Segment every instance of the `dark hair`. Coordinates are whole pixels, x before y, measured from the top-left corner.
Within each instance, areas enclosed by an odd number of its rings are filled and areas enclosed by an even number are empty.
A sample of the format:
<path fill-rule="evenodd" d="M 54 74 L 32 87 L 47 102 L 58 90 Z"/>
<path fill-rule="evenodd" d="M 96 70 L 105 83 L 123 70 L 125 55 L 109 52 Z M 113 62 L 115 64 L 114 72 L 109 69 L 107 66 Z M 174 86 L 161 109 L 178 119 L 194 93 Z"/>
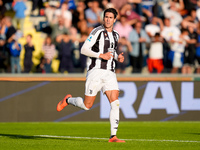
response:
<path fill-rule="evenodd" d="M 182 28 L 181 29 L 181 33 L 186 32 L 188 32 L 188 29 Z"/>
<path fill-rule="evenodd" d="M 160 36 L 160 34 L 161 33 L 157 32 L 155 33 L 155 37 L 158 36 Z"/>
<path fill-rule="evenodd" d="M 28 34 L 26 35 L 32 38 L 32 34 Z"/>
<path fill-rule="evenodd" d="M 48 35 L 45 39 L 45 43 L 43 44 L 47 45 L 47 42 L 46 42 L 48 38 L 51 40 L 50 46 L 52 44 L 52 40 L 50 35 Z"/>
<path fill-rule="evenodd" d="M 121 14 L 120 19 L 123 18 L 127 18 L 127 16 L 126 15 L 122 15 Z"/>
<path fill-rule="evenodd" d="M 117 9 L 111 8 L 109 8 L 104 11 L 104 16 L 105 18 L 105 14 L 108 12 L 115 14 L 114 15 L 115 20 L 118 14 L 116 10 Z"/>

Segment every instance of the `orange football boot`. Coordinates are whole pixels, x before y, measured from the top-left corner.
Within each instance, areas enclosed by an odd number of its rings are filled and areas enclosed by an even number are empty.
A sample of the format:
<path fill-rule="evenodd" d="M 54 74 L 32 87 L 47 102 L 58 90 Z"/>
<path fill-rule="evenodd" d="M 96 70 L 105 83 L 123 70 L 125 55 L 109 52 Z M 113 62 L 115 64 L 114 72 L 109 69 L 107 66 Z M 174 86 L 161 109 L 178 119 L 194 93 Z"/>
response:
<path fill-rule="evenodd" d="M 115 135 L 114 137 L 110 138 L 108 142 L 115 142 L 124 143 L 126 141 L 118 139 Z"/>
<path fill-rule="evenodd" d="M 61 111 L 62 109 L 68 105 L 66 101 L 66 99 L 71 98 L 73 96 L 69 94 L 67 95 L 66 95 L 64 99 L 60 101 L 57 105 L 57 111 Z"/>

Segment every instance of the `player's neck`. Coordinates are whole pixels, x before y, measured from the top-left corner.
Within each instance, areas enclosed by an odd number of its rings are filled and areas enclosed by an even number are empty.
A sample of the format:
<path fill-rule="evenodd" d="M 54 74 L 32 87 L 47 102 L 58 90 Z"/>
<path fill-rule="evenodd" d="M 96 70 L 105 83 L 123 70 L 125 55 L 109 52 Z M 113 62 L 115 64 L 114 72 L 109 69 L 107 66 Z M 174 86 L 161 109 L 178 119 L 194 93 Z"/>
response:
<path fill-rule="evenodd" d="M 113 30 L 113 26 L 109 27 L 105 27 L 105 24 L 104 27 L 107 31 L 108 32 L 112 32 Z"/>

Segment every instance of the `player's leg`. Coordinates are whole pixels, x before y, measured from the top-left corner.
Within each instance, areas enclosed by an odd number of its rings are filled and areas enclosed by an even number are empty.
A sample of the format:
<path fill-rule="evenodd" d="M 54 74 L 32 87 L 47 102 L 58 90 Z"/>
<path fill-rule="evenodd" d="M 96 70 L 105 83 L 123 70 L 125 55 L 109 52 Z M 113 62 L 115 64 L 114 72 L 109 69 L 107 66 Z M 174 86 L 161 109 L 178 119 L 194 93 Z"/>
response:
<path fill-rule="evenodd" d="M 57 107 L 57 111 L 60 111 L 69 104 L 73 105 L 74 106 L 78 107 L 85 110 L 89 110 L 92 106 L 95 100 L 97 94 L 100 89 L 101 89 L 102 85 L 100 81 L 100 77 L 98 76 L 100 73 L 96 71 L 97 72 L 93 71 L 94 72 L 90 72 L 87 76 L 87 79 L 85 85 L 85 97 L 84 101 L 83 98 L 79 97 L 72 97 L 71 95 L 67 95 L 63 100 L 58 103 Z"/>
<path fill-rule="evenodd" d="M 110 103 L 111 107 L 110 114 L 110 118 L 111 132 L 111 136 L 109 140 L 109 142 L 126 142 L 122 140 L 121 140 L 116 137 L 117 132 L 119 123 L 119 99 L 118 101 L 119 91 L 117 90 L 109 90 L 111 91 L 106 91 L 105 93 Z"/>
<path fill-rule="evenodd" d="M 109 101 L 111 106 L 110 115 L 111 132 L 111 136 L 112 136 L 116 135 L 118 127 L 119 119 L 119 102 L 118 97 L 119 93 L 118 95 L 119 91 L 117 90 L 112 90 L 110 91 L 106 91 L 105 93 Z"/>
<path fill-rule="evenodd" d="M 80 108 L 86 110 L 88 110 L 92 107 L 95 100 L 96 96 L 86 96 L 85 94 L 85 99 L 84 100 L 80 97 L 73 97 L 69 98 L 66 100 L 67 104 L 71 104 L 72 105 Z"/>
<path fill-rule="evenodd" d="M 69 94 L 67 95 L 66 95 L 64 99 L 59 102 L 57 106 L 57 111 L 61 111 L 62 109 L 68 105 L 72 105 L 80 108 L 84 110 L 89 110 L 92 106 L 95 100 L 96 96 L 85 96 L 85 100 L 84 100 L 80 97 L 73 97 Z"/>

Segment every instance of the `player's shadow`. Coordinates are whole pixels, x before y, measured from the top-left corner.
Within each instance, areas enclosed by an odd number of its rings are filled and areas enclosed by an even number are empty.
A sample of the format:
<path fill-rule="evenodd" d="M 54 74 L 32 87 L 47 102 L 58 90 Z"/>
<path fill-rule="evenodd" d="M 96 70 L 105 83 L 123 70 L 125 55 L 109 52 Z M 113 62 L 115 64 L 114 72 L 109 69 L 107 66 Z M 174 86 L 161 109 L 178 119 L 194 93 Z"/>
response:
<path fill-rule="evenodd" d="M 42 139 L 52 139 L 56 140 L 54 139 L 59 140 L 70 140 L 83 141 L 87 141 L 90 139 L 79 139 L 75 138 L 77 139 L 72 138 L 68 137 L 70 138 L 66 138 L 52 137 L 47 137 L 34 135 L 34 136 L 27 135 L 23 135 L 11 134 L 0 134 L 0 136 L 4 137 L 8 137 L 12 139 L 39 139 L 37 140 Z M 98 142 L 104 142 L 104 141 L 96 139 L 95 141 Z"/>
<path fill-rule="evenodd" d="M 200 135 L 200 133 L 189 133 L 187 134 L 199 135 Z"/>
<path fill-rule="evenodd" d="M 24 135 L 10 134 L 0 134 L 0 136 L 12 138 L 10 139 L 51 139 L 66 140 L 71 140 L 66 138 L 64 138 L 66 139 L 57 137 L 56 138 L 54 137 L 46 137 L 36 136 Z"/>

